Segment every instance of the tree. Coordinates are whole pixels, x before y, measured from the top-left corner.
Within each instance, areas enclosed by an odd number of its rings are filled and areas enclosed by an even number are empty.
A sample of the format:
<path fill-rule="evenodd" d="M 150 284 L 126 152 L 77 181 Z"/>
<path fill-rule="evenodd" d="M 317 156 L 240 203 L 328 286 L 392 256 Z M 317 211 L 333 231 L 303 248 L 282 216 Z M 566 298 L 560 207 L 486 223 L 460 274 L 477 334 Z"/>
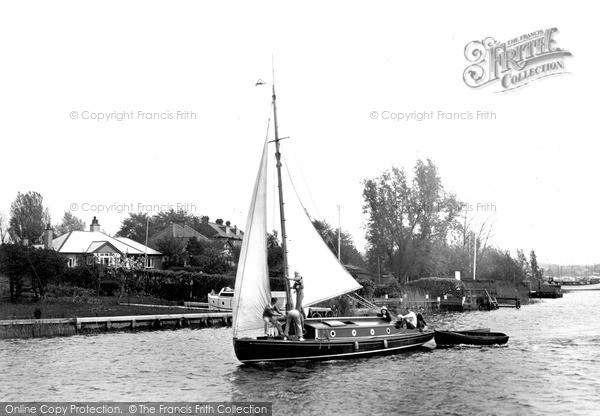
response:
<path fill-rule="evenodd" d="M 54 230 L 58 236 L 68 233 L 72 231 L 84 231 L 87 225 L 80 219 L 68 211 L 65 211 L 62 219 L 61 223 L 54 226 Z"/>
<path fill-rule="evenodd" d="M 538 265 L 537 261 L 537 257 L 534 250 L 531 250 L 530 257 L 530 264 L 532 279 L 536 280 L 541 281 L 543 276 L 543 269 L 539 268 Z"/>
<path fill-rule="evenodd" d="M 0 211 L 0 244 L 3 244 L 8 242 L 9 237 L 8 230 L 8 226 L 6 218 L 3 212 Z"/>
<path fill-rule="evenodd" d="M 41 243 L 43 233 L 46 227 L 46 224 L 50 222 L 50 216 L 48 210 L 43 208 L 43 198 L 41 194 L 31 191 L 25 194 L 18 193 L 17 197 L 11 205 L 9 227 L 8 231 L 11 238 L 14 242 L 23 242 L 26 238 L 30 244 Z"/>
<path fill-rule="evenodd" d="M 279 241 L 278 236 L 278 232 L 274 230 L 267 235 L 267 260 L 269 271 L 269 276 L 283 276 L 283 249 Z"/>
<path fill-rule="evenodd" d="M 148 226 L 148 236 L 151 236 L 158 231 L 155 226 L 151 218 L 145 213 L 130 213 L 129 216 L 122 221 L 121 227 L 116 234 L 117 237 L 124 237 L 129 238 L 144 245 L 146 241 L 146 231 Z"/>
<path fill-rule="evenodd" d="M 29 264 L 31 267 L 28 274 L 31 280 L 31 284 L 34 294 L 41 297 L 45 295 L 46 286 L 50 283 L 56 282 L 62 274 L 67 269 L 66 259 L 54 250 L 48 249 L 30 249 L 29 256 Z"/>
<path fill-rule="evenodd" d="M 54 250 L 38 249 L 17 244 L 5 244 L 0 247 L 0 272 L 9 278 L 10 298 L 14 300 L 19 298 L 23 289 L 24 283 L 29 279 L 32 288 L 36 296 L 44 296 L 46 286 L 50 283 L 57 282 L 66 269 L 66 259 Z"/>
<path fill-rule="evenodd" d="M 190 214 L 183 210 L 176 211 L 172 209 L 167 211 L 160 212 L 153 216 L 152 219 L 153 226 L 158 232 L 170 226 L 171 224 L 181 222 L 185 223 L 186 225 L 190 225 L 193 221 L 194 216 Z"/>
<path fill-rule="evenodd" d="M 201 255 L 204 253 L 205 249 L 205 245 L 200 242 L 196 237 L 193 237 L 188 240 L 186 251 L 191 259 L 194 256 Z"/>
<path fill-rule="evenodd" d="M 146 231 L 148 228 L 148 236 L 149 238 L 173 224 L 182 222 L 196 230 L 202 233 L 200 229 L 202 225 L 202 221 L 200 217 L 189 214 L 184 210 L 177 211 L 171 210 L 158 213 L 152 216 L 145 213 L 130 213 L 128 218 L 123 219 L 120 230 L 116 234 L 117 237 L 126 237 L 145 245 L 146 237 Z"/>
<path fill-rule="evenodd" d="M 167 258 L 164 265 L 166 267 L 179 266 L 183 266 L 185 262 L 184 259 L 184 250 L 186 246 L 183 241 L 183 239 L 171 237 L 166 237 L 156 242 L 157 249 Z"/>
<path fill-rule="evenodd" d="M 517 251 L 517 260 L 519 273 L 521 277 L 521 280 L 530 279 L 531 277 L 531 270 L 529 262 L 523 251 L 519 248 Z"/>
<path fill-rule="evenodd" d="M 365 262 L 363 257 L 354 244 L 351 235 L 342 230 L 340 234 L 340 244 L 341 260 L 342 264 L 349 264 L 361 267 L 365 266 Z M 334 229 L 324 220 L 313 220 L 312 222 L 315 228 L 332 252 L 337 258 L 338 252 L 338 229 Z"/>
<path fill-rule="evenodd" d="M 21 295 L 26 276 L 27 276 L 28 264 L 26 254 L 27 247 L 15 244 L 7 244 L 0 246 L 0 273 L 8 277 L 9 281 L 9 287 L 10 299 L 13 300 L 18 299 Z"/>
<path fill-rule="evenodd" d="M 453 194 L 445 192 L 436 167 L 430 159 L 425 162 L 418 160 L 414 168 L 414 178 L 410 182 L 404 170 L 395 167 L 382 173 L 380 177 L 364 181 L 363 197 L 365 202 L 362 210 L 368 215 L 367 232 L 369 263 L 372 267 L 380 258 L 384 269 L 392 272 L 402 283 L 410 277 L 424 277 L 438 275 L 447 272 L 445 261 L 439 254 L 448 244 L 450 234 L 462 229 L 458 216 L 464 205 Z"/>
<path fill-rule="evenodd" d="M 190 265 L 193 266 L 198 267 L 204 272 L 210 274 L 223 274 L 228 273 L 231 269 L 230 255 L 224 251 L 223 241 L 200 241 L 194 238 L 193 238 L 188 241 L 187 252 L 190 256 Z"/>
<path fill-rule="evenodd" d="M 488 247 L 478 258 L 477 263 L 478 279 L 488 280 L 495 280 L 509 282 L 522 282 L 522 276 L 519 272 L 520 267 L 517 259 L 512 258 L 512 257 L 508 251 L 503 251 L 495 247 Z"/>

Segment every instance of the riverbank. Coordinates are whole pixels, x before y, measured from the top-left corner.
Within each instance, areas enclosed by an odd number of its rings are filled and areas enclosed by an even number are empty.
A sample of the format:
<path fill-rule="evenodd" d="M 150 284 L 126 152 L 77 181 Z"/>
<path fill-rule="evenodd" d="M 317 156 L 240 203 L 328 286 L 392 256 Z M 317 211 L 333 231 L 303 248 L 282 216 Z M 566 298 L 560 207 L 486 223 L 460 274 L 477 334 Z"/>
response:
<path fill-rule="evenodd" d="M 75 335 L 81 333 L 132 330 L 176 329 L 186 327 L 199 328 L 231 324 L 231 313 L 210 313 L 205 309 L 181 306 L 174 302 L 148 297 L 138 296 L 134 297 L 98 296 L 83 298 L 70 297 L 52 298 L 38 301 L 26 300 L 11 303 L 7 297 L 0 300 L 0 339 L 21 338 L 33 338 Z"/>
<path fill-rule="evenodd" d="M 4 320 L 0 320 L 0 339 L 33 338 L 67 336 L 84 333 L 106 332 L 110 331 L 178 329 L 185 328 L 204 328 L 216 326 L 229 326 L 232 322 L 232 314 L 220 312 L 203 312 L 205 313 L 119 316 L 105 317 L 70 318 L 46 319 Z"/>
<path fill-rule="evenodd" d="M 134 297 L 99 296 L 85 298 L 67 297 L 51 298 L 39 301 L 27 300 L 11 303 L 7 297 L 0 299 L 0 320 L 31 319 L 47 319 L 80 318 L 87 317 L 167 314 L 196 313 L 199 309 L 191 307 L 185 307 L 177 303 L 155 298 L 139 296 Z"/>

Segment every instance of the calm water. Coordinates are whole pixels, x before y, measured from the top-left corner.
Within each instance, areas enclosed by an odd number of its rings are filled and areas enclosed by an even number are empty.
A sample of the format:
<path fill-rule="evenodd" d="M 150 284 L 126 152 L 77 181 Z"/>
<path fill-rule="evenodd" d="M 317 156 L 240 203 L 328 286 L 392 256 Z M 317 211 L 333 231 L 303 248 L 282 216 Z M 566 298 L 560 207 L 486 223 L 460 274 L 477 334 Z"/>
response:
<path fill-rule="evenodd" d="M 435 321 L 437 328 L 460 329 L 482 327 L 509 334 L 511 338 L 506 347 L 462 347 L 412 352 L 386 357 L 296 365 L 247 367 L 240 365 L 234 356 L 229 328 L 106 334 L 47 339 L 0 341 L 0 401 L 87 401 L 273 401 L 274 414 L 320 414 L 495 415 L 600 414 L 600 291 L 566 293 L 562 299 L 550 299 L 516 309 L 441 315 Z"/>

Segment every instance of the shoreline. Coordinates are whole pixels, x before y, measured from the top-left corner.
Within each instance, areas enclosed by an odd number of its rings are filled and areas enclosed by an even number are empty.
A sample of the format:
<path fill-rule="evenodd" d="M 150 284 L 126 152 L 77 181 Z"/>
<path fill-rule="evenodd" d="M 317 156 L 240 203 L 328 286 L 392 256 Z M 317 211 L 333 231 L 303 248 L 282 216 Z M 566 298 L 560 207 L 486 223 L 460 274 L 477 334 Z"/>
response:
<path fill-rule="evenodd" d="M 172 330 L 186 328 L 207 328 L 215 326 L 230 326 L 232 321 L 232 313 L 216 312 L 207 312 L 203 313 L 183 314 L 167 314 L 120 316 L 68 318 L 24 319 L 0 320 L 0 339 L 14 339 L 50 337 L 113 331 L 142 330 L 157 330 L 168 329 Z"/>

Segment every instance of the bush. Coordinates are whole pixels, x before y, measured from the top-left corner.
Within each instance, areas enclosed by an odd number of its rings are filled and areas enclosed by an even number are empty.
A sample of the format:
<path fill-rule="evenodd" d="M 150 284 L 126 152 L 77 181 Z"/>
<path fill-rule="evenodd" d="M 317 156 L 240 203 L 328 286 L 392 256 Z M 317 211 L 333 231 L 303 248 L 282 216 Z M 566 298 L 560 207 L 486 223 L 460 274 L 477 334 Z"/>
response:
<path fill-rule="evenodd" d="M 97 264 L 93 266 L 78 266 L 71 268 L 67 268 L 63 273 L 59 280 L 60 283 L 72 286 L 84 288 L 96 288 L 99 279 L 100 269 Z"/>
<path fill-rule="evenodd" d="M 46 292 L 47 298 L 66 298 L 71 297 L 75 299 L 80 298 L 85 298 L 95 296 L 95 290 L 91 289 L 70 286 L 56 285 L 48 285 Z"/>
<path fill-rule="evenodd" d="M 385 285 L 376 285 L 374 289 L 374 297 L 378 298 L 383 296 L 387 294 L 391 298 L 397 298 L 401 297 L 402 290 L 400 285 L 397 283 L 392 283 Z"/>
<path fill-rule="evenodd" d="M 15 300 L 19 298 L 23 289 L 24 284 L 28 279 L 36 296 L 44 296 L 46 287 L 48 284 L 57 282 L 66 268 L 66 259 L 54 250 L 40 249 L 14 244 L 2 244 L 0 247 L 0 273 L 5 274 L 9 278 L 10 292 L 11 299 Z"/>
<path fill-rule="evenodd" d="M 119 291 L 121 287 L 121 285 L 118 281 L 114 280 L 104 280 L 99 282 L 99 295 L 104 296 L 114 296 L 115 292 Z"/>
<path fill-rule="evenodd" d="M 376 285 L 374 281 L 369 279 L 361 279 L 356 281 L 363 287 L 355 292 L 362 297 L 366 298 L 370 298 L 374 296 Z"/>
<path fill-rule="evenodd" d="M 467 288 L 463 282 L 452 278 L 445 278 L 432 277 L 428 278 L 423 278 L 406 283 L 406 287 L 416 289 L 428 294 L 432 297 L 442 297 L 445 295 L 450 295 L 461 298 L 467 293 Z"/>

